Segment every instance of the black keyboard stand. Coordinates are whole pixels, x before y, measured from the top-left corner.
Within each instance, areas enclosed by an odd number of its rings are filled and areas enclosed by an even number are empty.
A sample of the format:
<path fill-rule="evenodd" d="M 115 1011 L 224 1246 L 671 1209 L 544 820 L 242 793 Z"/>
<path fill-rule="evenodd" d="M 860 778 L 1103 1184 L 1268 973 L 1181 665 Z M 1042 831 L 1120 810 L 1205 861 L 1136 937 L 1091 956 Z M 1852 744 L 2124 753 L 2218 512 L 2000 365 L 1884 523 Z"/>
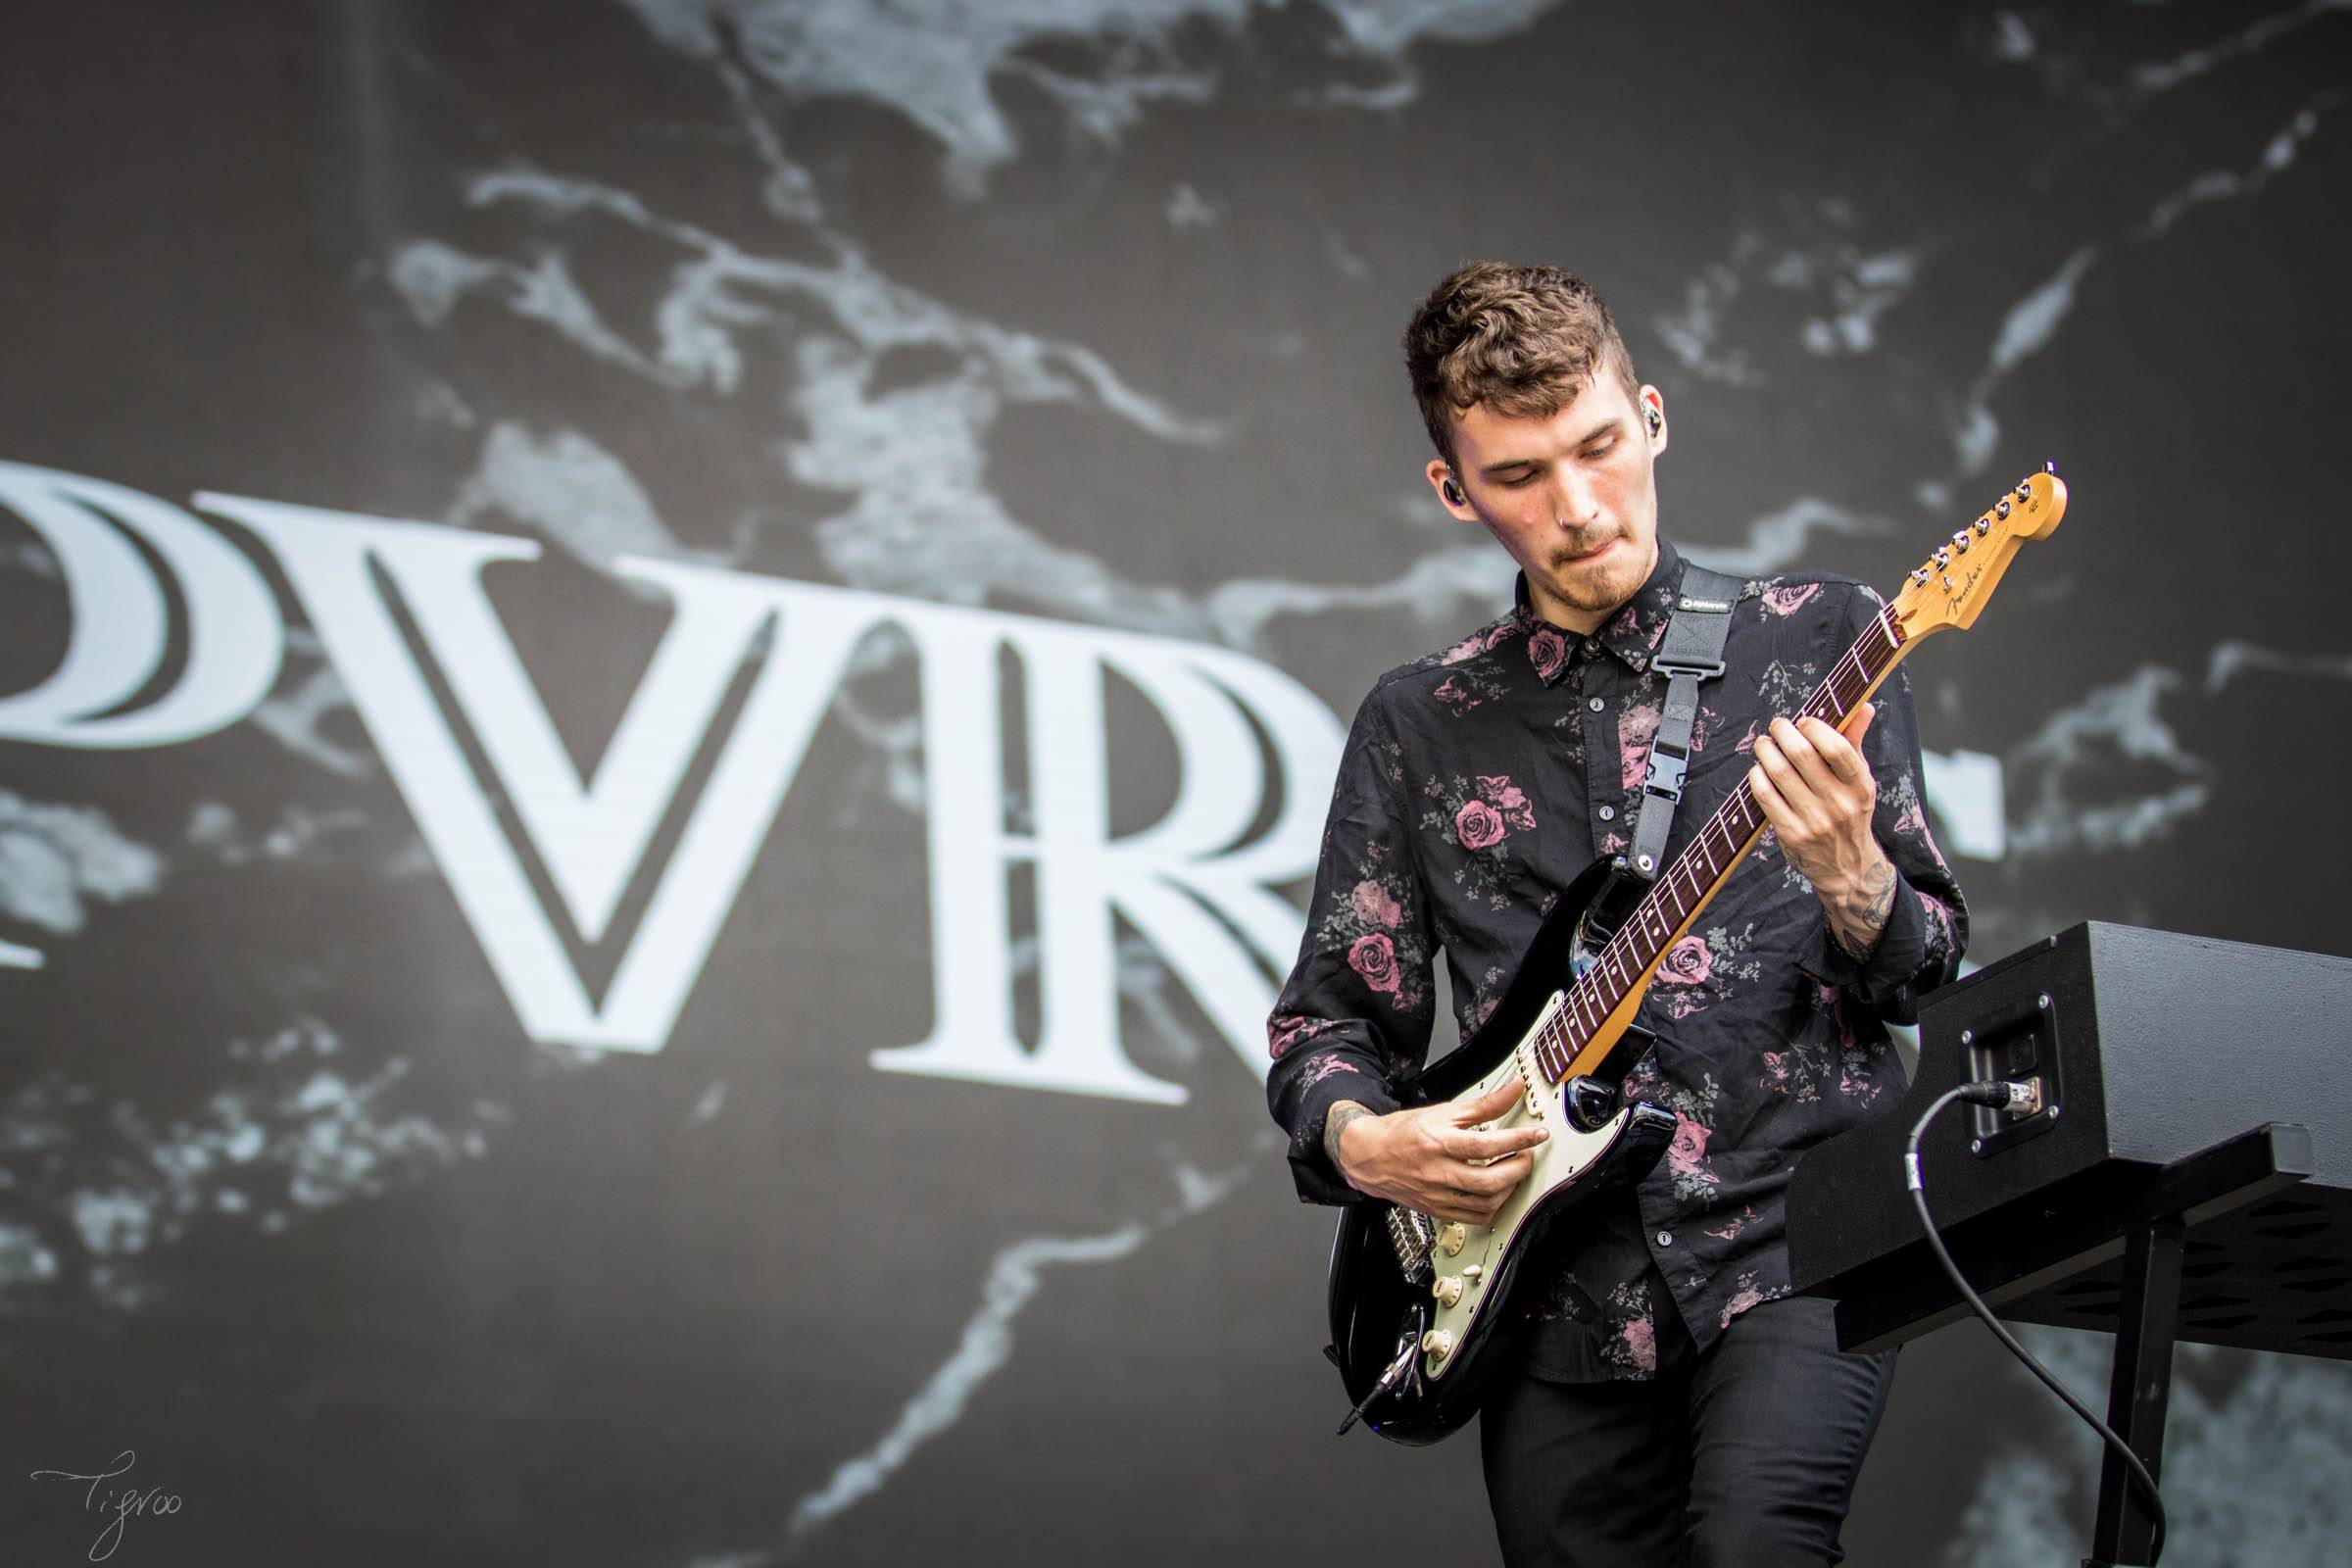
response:
<path fill-rule="evenodd" d="M 2139 1216 L 2126 1231 L 2107 1422 L 2161 1482 L 2161 1457 L 2181 1288 L 2185 1236 L 2201 1219 L 2244 1205 L 2304 1178 L 2313 1170 L 2310 1132 L 2301 1126 L 2274 1122 L 2166 1166 L 2150 1185 Z M 2082 1568 L 2146 1568 L 2154 1519 L 2124 1459 L 2104 1446 L 2091 1550 Z"/>

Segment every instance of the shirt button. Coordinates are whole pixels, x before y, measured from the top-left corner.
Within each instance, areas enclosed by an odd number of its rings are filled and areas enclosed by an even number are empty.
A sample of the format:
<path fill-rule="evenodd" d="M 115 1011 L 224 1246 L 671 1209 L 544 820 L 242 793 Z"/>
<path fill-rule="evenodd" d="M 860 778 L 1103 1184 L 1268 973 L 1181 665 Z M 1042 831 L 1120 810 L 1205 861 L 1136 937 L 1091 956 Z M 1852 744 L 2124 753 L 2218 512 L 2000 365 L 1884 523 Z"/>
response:
<path fill-rule="evenodd" d="M 1661 1248 L 1670 1248 L 1673 1244 L 1673 1232 L 1662 1230 L 1656 1233 L 1655 1242 Z"/>
<path fill-rule="evenodd" d="M 1588 705 L 1592 710 L 1597 712 L 1603 710 L 1604 704 L 1602 699 L 1596 696 L 1590 699 Z"/>
<path fill-rule="evenodd" d="M 1596 813 L 1600 820 L 1605 821 L 1613 820 L 1616 813 L 1613 808 L 1604 805 L 1598 808 Z"/>

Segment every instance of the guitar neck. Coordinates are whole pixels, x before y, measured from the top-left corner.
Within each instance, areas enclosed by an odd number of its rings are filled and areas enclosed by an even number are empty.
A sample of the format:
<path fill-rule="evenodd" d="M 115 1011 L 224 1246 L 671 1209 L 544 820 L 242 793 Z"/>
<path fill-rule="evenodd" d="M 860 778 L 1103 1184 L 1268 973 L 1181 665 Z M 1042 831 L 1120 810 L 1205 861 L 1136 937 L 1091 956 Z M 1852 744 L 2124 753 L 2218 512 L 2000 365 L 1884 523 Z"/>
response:
<path fill-rule="evenodd" d="M 1603 1026 L 1646 988 L 1661 962 L 1759 837 L 1766 822 L 1762 810 L 1745 778 L 1654 883 L 1604 947 L 1592 966 L 1569 986 L 1566 1001 L 1535 1043 L 1536 1060 L 1552 1083 L 1592 1069 L 1605 1050 L 1592 1045 Z M 1884 607 L 1798 712 L 1838 727 L 1883 682 L 1908 651 L 1910 644 L 1892 607 Z"/>

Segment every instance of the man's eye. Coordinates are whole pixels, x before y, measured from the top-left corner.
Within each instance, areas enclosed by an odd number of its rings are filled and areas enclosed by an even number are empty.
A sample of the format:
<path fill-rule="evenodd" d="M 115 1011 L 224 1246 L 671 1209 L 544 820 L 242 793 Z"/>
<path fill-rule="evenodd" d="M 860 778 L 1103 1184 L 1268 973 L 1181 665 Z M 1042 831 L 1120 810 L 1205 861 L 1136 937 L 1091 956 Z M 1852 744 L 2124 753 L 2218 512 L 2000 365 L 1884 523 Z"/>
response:
<path fill-rule="evenodd" d="M 1521 473 L 1511 477 L 1500 479 L 1496 481 L 1501 487 L 1513 489 L 1522 488 L 1533 482 L 1535 475 L 1531 473 Z"/>
<path fill-rule="evenodd" d="M 1614 450 L 1619 443 L 1614 438 L 1599 445 L 1587 449 L 1585 456 L 1590 460 L 1596 460 L 1604 457 Z"/>

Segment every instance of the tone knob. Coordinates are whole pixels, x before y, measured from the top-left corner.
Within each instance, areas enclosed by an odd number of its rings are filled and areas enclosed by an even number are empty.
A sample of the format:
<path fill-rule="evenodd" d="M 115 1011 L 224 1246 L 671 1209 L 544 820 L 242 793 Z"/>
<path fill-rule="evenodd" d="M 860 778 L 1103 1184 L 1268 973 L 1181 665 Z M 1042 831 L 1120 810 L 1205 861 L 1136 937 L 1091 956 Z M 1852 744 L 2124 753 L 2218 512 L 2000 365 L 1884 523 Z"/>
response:
<path fill-rule="evenodd" d="M 1449 1331 L 1430 1330 L 1422 1337 L 1421 1349 L 1434 1359 L 1442 1361 L 1451 1352 L 1455 1338 Z"/>
<path fill-rule="evenodd" d="M 1435 1280 L 1432 1289 L 1433 1297 L 1442 1304 L 1449 1307 L 1457 1304 L 1462 1297 L 1465 1279 L 1460 1275 L 1444 1275 Z"/>
<path fill-rule="evenodd" d="M 1452 1222 L 1445 1226 L 1440 1232 L 1438 1244 L 1440 1250 L 1449 1255 L 1460 1254 L 1467 1243 L 1467 1227 L 1461 1222 Z"/>

